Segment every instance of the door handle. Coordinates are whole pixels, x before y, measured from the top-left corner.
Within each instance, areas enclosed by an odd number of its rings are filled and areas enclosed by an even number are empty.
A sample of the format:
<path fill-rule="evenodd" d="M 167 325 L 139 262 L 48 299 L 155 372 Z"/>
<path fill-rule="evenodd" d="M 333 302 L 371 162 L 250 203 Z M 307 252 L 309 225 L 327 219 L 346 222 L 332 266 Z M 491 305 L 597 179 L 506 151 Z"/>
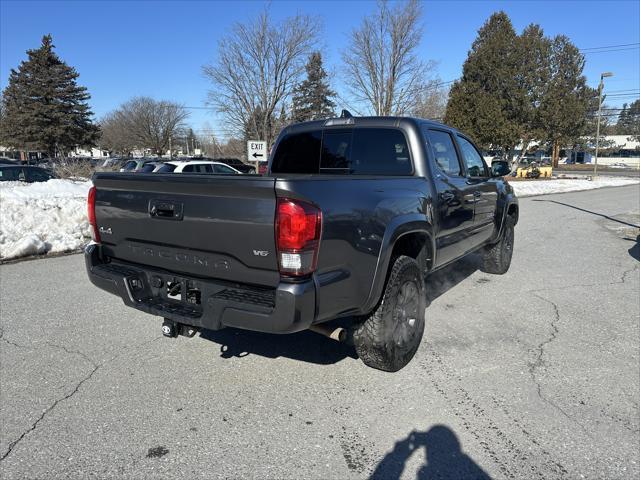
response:
<path fill-rule="evenodd" d="M 474 191 L 473 196 L 476 198 L 478 198 L 482 196 L 482 192 L 480 191 Z"/>
<path fill-rule="evenodd" d="M 183 220 L 183 204 L 179 203 L 175 203 L 163 200 L 151 200 L 149 203 L 149 213 L 150 217 L 171 220 Z"/>

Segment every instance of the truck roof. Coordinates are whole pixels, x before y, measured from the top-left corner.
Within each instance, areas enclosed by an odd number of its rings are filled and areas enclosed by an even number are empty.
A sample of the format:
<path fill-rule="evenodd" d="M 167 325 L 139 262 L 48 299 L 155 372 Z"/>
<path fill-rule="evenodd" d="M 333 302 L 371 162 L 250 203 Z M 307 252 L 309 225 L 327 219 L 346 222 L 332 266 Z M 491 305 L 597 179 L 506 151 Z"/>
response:
<path fill-rule="evenodd" d="M 348 117 L 337 117 L 326 119 L 302 122 L 289 125 L 284 130 L 288 132 L 312 130 L 313 129 L 333 127 L 347 127 L 351 126 L 362 127 L 397 127 L 406 122 L 416 125 L 424 125 L 440 127 L 450 130 L 456 130 L 455 128 L 433 120 L 423 119 L 407 116 L 352 116 Z"/>

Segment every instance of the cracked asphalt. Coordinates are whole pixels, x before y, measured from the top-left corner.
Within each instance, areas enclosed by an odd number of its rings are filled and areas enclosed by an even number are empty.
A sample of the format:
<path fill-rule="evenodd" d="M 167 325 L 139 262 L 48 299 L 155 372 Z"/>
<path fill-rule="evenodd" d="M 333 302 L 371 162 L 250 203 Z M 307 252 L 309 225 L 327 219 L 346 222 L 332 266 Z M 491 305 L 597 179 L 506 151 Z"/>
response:
<path fill-rule="evenodd" d="M 81 255 L 30 261 L 0 266 L 0 477 L 5 478 L 488 478 L 638 478 L 640 474 L 640 277 L 639 262 L 640 188 L 635 186 L 522 199 L 512 269 L 504 276 L 486 275 L 477 270 L 478 260 L 472 255 L 428 279 L 430 300 L 424 340 L 413 363 L 396 375 L 367 369 L 348 347 L 308 332 L 286 337 L 227 330 L 173 340 L 161 338 L 159 319 L 124 307 L 120 300 L 93 287 L 86 279 Z"/>

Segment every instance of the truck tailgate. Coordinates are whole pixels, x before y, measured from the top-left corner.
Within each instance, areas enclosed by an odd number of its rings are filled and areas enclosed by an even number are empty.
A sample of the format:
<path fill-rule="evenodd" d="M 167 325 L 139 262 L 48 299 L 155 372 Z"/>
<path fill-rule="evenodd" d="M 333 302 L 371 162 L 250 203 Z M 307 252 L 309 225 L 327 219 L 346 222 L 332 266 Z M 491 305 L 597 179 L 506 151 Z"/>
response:
<path fill-rule="evenodd" d="M 148 174 L 96 173 L 93 179 L 96 190 L 96 218 L 105 255 L 122 260 L 192 275 L 266 286 L 276 286 L 279 281 L 274 229 L 276 198 L 273 178 L 263 177 L 172 174 Z"/>

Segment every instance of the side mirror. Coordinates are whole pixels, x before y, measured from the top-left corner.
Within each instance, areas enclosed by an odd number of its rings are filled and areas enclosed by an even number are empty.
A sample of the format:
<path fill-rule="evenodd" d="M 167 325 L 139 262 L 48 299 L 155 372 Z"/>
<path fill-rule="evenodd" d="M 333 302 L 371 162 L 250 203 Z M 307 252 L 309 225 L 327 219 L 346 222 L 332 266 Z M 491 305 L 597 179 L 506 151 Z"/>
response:
<path fill-rule="evenodd" d="M 509 162 L 500 160 L 502 161 L 496 161 L 492 162 L 491 169 L 491 173 L 493 177 L 500 177 L 508 175 L 511 171 L 511 168 Z"/>

